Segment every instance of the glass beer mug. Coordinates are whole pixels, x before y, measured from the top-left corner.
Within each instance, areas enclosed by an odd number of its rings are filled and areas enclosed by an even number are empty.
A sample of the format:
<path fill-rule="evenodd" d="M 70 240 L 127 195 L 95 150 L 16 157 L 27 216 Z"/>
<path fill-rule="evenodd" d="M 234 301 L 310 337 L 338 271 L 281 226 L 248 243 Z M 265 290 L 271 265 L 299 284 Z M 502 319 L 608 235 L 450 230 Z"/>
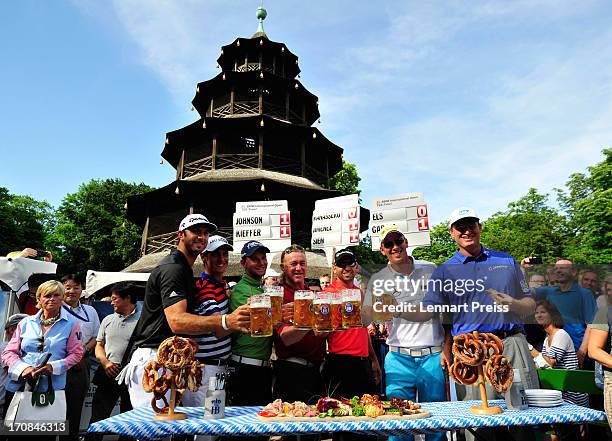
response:
<path fill-rule="evenodd" d="M 329 293 L 318 293 L 313 301 L 314 317 L 315 315 L 314 329 L 318 331 L 329 331 L 333 330 L 332 321 L 332 295 Z"/>
<path fill-rule="evenodd" d="M 272 314 L 272 322 L 273 326 L 280 324 L 282 321 L 282 311 L 283 299 L 284 291 L 282 286 L 264 286 L 264 293 L 270 297 Z"/>
<path fill-rule="evenodd" d="M 302 291 L 295 291 L 294 296 L 294 307 L 293 318 L 294 326 L 300 329 L 312 329 L 314 324 L 313 303 L 315 297 L 315 293 L 309 290 L 304 290 Z"/>
<path fill-rule="evenodd" d="M 390 306 L 396 305 L 396 301 L 394 295 L 386 293 L 382 293 L 384 294 L 378 295 L 372 294 L 373 306 L 373 321 L 377 323 L 386 322 L 391 322 L 393 319 L 393 312 L 389 309 L 389 305 Z"/>
<path fill-rule="evenodd" d="M 332 309 L 332 330 L 342 329 L 342 295 L 340 292 L 332 293 L 332 301 L 331 305 Z"/>
<path fill-rule="evenodd" d="M 252 337 L 268 337 L 272 335 L 272 316 L 270 296 L 264 294 L 260 295 L 252 295 L 249 306 L 250 310 L 250 328 Z"/>
<path fill-rule="evenodd" d="M 362 327 L 361 314 L 361 291 L 358 289 L 347 289 L 342 291 L 342 328 L 355 328 Z"/>

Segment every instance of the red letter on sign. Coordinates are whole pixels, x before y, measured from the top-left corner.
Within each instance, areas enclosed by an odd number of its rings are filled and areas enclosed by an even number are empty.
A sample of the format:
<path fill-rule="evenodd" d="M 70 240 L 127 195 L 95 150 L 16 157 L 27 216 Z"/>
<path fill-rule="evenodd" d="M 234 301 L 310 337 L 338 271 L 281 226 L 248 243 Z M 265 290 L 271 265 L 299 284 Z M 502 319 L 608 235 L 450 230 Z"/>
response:
<path fill-rule="evenodd" d="M 359 241 L 359 234 L 357 233 L 351 233 L 350 236 L 350 242 L 353 243 L 358 243 Z"/>
<path fill-rule="evenodd" d="M 284 226 L 280 227 L 280 237 L 283 238 L 290 238 L 291 234 L 291 231 L 289 226 Z"/>
<path fill-rule="evenodd" d="M 351 219 L 355 219 L 357 216 L 357 207 L 351 207 L 348 213 L 348 218 Z"/>
<path fill-rule="evenodd" d="M 425 231 L 429 230 L 428 222 L 428 218 L 419 218 L 418 221 L 418 225 L 419 231 Z"/>
<path fill-rule="evenodd" d="M 358 230 L 359 223 L 357 222 L 359 221 L 354 221 L 349 223 L 349 231 L 354 231 Z"/>
<path fill-rule="evenodd" d="M 280 225 L 290 225 L 290 213 L 284 213 L 280 215 Z"/>

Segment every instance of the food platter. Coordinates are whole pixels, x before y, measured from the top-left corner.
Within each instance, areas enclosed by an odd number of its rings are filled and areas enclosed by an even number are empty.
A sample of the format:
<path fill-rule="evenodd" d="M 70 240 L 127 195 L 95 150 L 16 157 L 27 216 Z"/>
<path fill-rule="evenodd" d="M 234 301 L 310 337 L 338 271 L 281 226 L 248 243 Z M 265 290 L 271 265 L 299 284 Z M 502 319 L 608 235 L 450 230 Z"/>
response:
<path fill-rule="evenodd" d="M 325 421 L 361 421 L 384 420 L 404 420 L 431 417 L 430 411 L 421 408 L 419 404 L 406 400 L 394 398 L 388 401 L 381 401 L 377 395 L 364 394 L 360 397 L 356 396 L 349 400 L 344 398 L 336 399 L 327 397 L 319 399 L 316 405 L 312 406 L 299 401 L 290 403 L 278 399 L 266 406 L 262 411 L 258 412 L 257 416 L 260 421 L 271 422 L 285 422 L 306 421 L 310 422 Z"/>

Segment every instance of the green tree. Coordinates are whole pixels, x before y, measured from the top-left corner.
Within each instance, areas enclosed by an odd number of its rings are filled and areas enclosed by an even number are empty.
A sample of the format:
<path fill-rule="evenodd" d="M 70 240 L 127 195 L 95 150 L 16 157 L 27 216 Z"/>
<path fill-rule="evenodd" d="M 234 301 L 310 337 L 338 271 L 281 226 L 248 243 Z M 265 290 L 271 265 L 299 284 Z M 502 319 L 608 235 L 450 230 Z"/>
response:
<path fill-rule="evenodd" d="M 572 234 L 571 239 L 568 243 L 565 256 L 578 263 L 601 264 L 607 264 L 612 263 L 612 148 L 603 149 L 604 161 L 587 168 L 587 173 L 576 173 L 570 176 L 566 184 L 566 190 L 556 189 L 559 202 L 568 217 L 568 224 Z"/>
<path fill-rule="evenodd" d="M 516 202 L 509 203 L 506 211 L 496 213 L 483 223 L 482 243 L 489 248 L 509 253 L 518 261 L 525 257 L 534 255 L 542 258 L 545 263 L 553 262 L 564 254 L 564 248 L 570 237 L 566 218 L 555 209 L 547 205 L 548 195 L 539 194 L 535 188 L 530 188 L 527 194 Z"/>
<path fill-rule="evenodd" d="M 355 164 L 349 163 L 343 160 L 343 165 L 342 169 L 332 177 L 330 179 L 330 184 L 331 188 L 337 190 L 343 195 L 357 194 L 360 195 L 361 191 L 358 186 L 361 179 L 358 174 Z"/>
<path fill-rule="evenodd" d="M 427 247 L 422 247 L 416 248 L 413 252 L 413 256 L 415 259 L 424 260 L 439 264 L 450 258 L 457 248 L 455 243 L 448 231 L 448 222 L 442 222 L 432 228 L 430 232 L 431 246 Z"/>
<path fill-rule="evenodd" d="M 66 196 L 57 211 L 57 224 L 49 239 L 49 243 L 61 250 L 56 259 L 60 265 L 60 271 L 84 274 L 88 268 L 103 271 L 119 271 L 137 259 L 142 232 L 139 227 L 127 220 L 124 206 L 128 196 L 150 191 L 151 187 L 144 184 L 127 183 L 118 179 L 107 179 L 105 180 L 94 180 L 80 186 L 77 192 Z"/>
<path fill-rule="evenodd" d="M 38 201 L 29 196 L 13 195 L 5 187 L 0 187 L 0 255 L 5 255 L 9 252 L 20 250 L 26 247 L 38 249 L 43 249 L 48 234 L 53 227 L 53 208 L 46 202 Z"/>

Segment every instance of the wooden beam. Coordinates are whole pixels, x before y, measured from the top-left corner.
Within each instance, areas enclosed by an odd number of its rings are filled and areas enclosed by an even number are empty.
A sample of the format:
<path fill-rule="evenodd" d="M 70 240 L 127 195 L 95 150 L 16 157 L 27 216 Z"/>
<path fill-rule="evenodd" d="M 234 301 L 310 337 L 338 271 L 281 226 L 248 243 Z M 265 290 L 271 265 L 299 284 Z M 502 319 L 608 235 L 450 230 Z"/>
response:
<path fill-rule="evenodd" d="M 262 115 L 263 113 L 263 95 L 262 86 L 259 86 L 259 114 Z"/>
<path fill-rule="evenodd" d="M 259 130 L 259 134 L 258 163 L 258 169 L 262 169 L 263 167 L 263 157 L 264 141 L 264 137 L 263 130 Z"/>
<path fill-rule="evenodd" d="M 286 93 L 285 112 L 285 120 L 289 121 L 290 113 L 290 93 L 288 92 Z"/>
<path fill-rule="evenodd" d="M 147 216 L 143 232 L 141 241 L 140 254 L 142 256 L 146 254 L 146 249 L 149 230 L 149 226 L 150 218 L 151 217 Z"/>
<path fill-rule="evenodd" d="M 301 176 L 303 177 L 305 176 L 306 158 L 306 146 L 304 140 L 302 140 L 301 143 Z"/>
<path fill-rule="evenodd" d="M 232 86 L 230 94 L 230 112 L 233 116 L 234 112 L 234 108 L 235 94 L 235 90 L 234 86 Z"/>
<path fill-rule="evenodd" d="M 215 170 L 216 168 L 217 145 L 217 137 L 216 133 L 213 137 L 212 154 L 212 170 Z"/>
<path fill-rule="evenodd" d="M 185 157 L 185 151 L 183 148 L 181 155 L 177 168 L 176 173 L 176 180 L 182 179 L 183 177 L 183 172 Z"/>

